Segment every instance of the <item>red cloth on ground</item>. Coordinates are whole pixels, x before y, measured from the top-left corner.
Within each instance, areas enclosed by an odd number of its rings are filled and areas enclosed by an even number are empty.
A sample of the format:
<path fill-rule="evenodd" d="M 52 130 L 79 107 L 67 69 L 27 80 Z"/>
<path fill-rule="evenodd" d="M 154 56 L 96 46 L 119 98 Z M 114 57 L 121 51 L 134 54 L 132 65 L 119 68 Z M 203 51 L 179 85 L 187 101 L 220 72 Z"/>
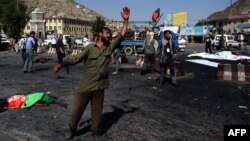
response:
<path fill-rule="evenodd" d="M 24 95 L 17 95 L 13 96 L 9 98 L 8 98 L 7 102 L 8 100 L 8 108 L 11 109 L 20 108 L 26 104 L 26 96 Z"/>

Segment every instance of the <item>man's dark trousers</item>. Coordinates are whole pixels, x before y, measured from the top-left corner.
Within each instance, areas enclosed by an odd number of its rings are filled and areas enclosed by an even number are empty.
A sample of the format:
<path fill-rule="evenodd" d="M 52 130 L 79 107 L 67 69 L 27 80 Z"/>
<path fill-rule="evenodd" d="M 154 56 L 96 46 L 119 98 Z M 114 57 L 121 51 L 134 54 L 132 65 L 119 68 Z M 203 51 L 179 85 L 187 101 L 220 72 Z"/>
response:
<path fill-rule="evenodd" d="M 71 118 L 70 125 L 69 125 L 71 130 L 75 131 L 77 128 L 79 122 L 86 107 L 89 101 L 91 101 L 91 131 L 95 134 L 97 134 L 100 129 L 100 125 L 102 117 L 102 113 L 104 97 L 104 90 L 97 90 L 99 91 L 87 92 L 79 92 L 75 95 L 75 99 L 73 111 Z"/>

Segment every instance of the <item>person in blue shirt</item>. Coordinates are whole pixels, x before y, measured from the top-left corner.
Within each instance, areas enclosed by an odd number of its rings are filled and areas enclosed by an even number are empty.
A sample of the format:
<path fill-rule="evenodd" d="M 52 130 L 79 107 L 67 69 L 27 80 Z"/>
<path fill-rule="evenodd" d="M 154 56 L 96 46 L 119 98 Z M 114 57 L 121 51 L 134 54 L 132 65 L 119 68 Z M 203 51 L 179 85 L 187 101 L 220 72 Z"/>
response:
<path fill-rule="evenodd" d="M 21 49 L 21 55 L 23 63 L 23 67 L 24 66 L 26 59 L 25 53 L 26 54 L 25 50 L 26 40 L 28 36 L 29 35 L 24 35 L 26 34 L 22 35 L 22 37 L 20 41 L 19 40 L 19 45 Z"/>
<path fill-rule="evenodd" d="M 32 31 L 31 30 L 30 35 L 26 40 L 25 49 L 25 53 L 26 59 L 24 64 L 23 71 L 25 73 L 29 72 L 29 73 L 33 72 L 33 67 L 34 53 L 35 41 L 34 39 L 35 33 L 36 32 Z"/>

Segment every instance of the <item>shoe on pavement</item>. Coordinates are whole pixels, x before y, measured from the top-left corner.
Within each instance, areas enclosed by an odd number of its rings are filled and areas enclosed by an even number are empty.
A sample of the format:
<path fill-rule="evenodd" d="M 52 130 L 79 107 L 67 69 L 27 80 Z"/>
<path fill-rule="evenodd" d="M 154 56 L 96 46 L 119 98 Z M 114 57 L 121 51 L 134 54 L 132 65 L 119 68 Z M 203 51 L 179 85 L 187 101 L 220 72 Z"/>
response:
<path fill-rule="evenodd" d="M 118 72 L 114 71 L 116 72 L 111 73 L 114 74 L 118 74 Z"/>
<path fill-rule="evenodd" d="M 75 132 L 72 130 L 69 129 L 65 131 L 65 138 L 66 140 L 70 140 L 73 139 L 74 135 L 75 137 Z"/>

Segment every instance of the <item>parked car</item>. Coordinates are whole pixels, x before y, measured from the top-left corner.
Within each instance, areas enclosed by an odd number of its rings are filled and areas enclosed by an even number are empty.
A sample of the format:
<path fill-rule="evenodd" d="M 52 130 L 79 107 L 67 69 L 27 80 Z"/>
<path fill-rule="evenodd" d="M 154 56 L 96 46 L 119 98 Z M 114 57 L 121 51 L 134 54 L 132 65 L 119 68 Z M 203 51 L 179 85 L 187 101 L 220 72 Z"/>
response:
<path fill-rule="evenodd" d="M 91 44 L 91 43 L 90 39 L 89 39 L 85 37 L 83 39 L 83 45 L 84 49 L 87 45 Z"/>
<path fill-rule="evenodd" d="M 9 41 L 7 36 L 5 35 L 7 34 L 1 33 L 0 34 L 0 50 L 7 50 L 10 44 L 10 41 Z"/>
<path fill-rule="evenodd" d="M 43 46 L 46 47 L 50 47 L 51 45 L 51 41 L 52 43 L 51 39 L 45 39 L 43 43 Z"/>
<path fill-rule="evenodd" d="M 229 49 L 233 47 L 239 49 L 240 51 L 241 47 L 241 44 L 235 40 L 235 36 L 233 35 L 224 34 L 224 36 L 223 34 L 226 44 L 227 48 Z M 218 51 L 220 48 L 221 48 L 219 44 L 220 39 L 222 35 L 216 35 L 213 41 L 212 42 L 212 46 L 216 47 Z"/>
<path fill-rule="evenodd" d="M 77 46 L 82 46 L 83 44 L 83 39 L 79 38 L 76 38 L 74 41 L 76 42 Z"/>
<path fill-rule="evenodd" d="M 51 45 L 52 41 L 51 40 L 52 36 L 49 38 L 44 40 L 43 44 L 45 47 L 49 47 Z M 67 43 L 67 39 L 72 37 L 69 35 L 63 35 L 63 42 L 66 47 Z"/>
<path fill-rule="evenodd" d="M 187 41 L 184 36 L 179 36 L 178 41 L 179 47 L 179 51 L 185 51 L 186 45 L 187 45 Z"/>
<path fill-rule="evenodd" d="M 1 43 L 8 43 L 9 45 L 10 41 L 7 39 L 9 38 L 5 35 L 7 34 L 1 33 L 0 32 L 0 36 L 1 40 L 0 39 Z"/>

